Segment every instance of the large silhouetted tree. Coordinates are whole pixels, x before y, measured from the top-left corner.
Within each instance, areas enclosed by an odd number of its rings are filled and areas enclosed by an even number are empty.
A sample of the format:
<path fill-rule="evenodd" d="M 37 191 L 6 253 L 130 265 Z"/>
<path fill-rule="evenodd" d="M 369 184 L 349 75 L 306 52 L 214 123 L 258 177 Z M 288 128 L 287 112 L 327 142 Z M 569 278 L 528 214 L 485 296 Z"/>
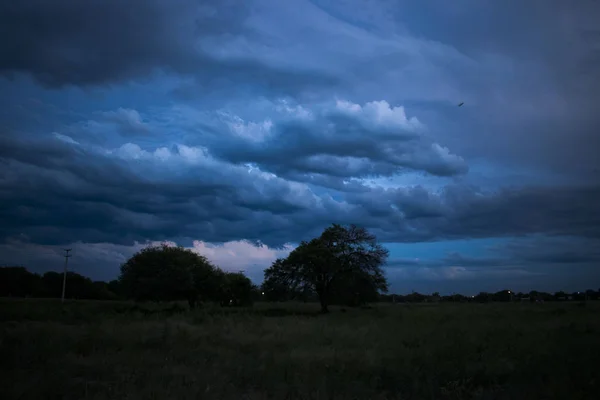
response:
<path fill-rule="evenodd" d="M 191 308 L 195 306 L 198 300 L 212 300 L 215 277 L 219 270 L 214 266 L 203 256 L 182 247 L 176 247 L 164 245 L 146 247 L 134 255 L 125 263 L 121 267 L 121 273 L 119 279 L 121 289 L 126 296 L 141 301 L 160 301 L 187 300 Z"/>
<path fill-rule="evenodd" d="M 176 247 L 165 245 L 146 247 L 133 256 L 122 266 L 118 284 L 111 282 L 111 286 L 127 297 L 142 301 L 164 301 L 187 300 L 192 308 L 200 301 L 217 302 L 224 306 L 246 306 L 252 304 L 256 289 L 253 285 L 251 280 L 241 273 L 225 272 L 212 264 L 203 256 L 182 247 Z"/>
<path fill-rule="evenodd" d="M 285 259 L 278 259 L 265 272 L 265 282 L 264 287 L 280 290 L 286 289 L 288 293 L 298 293 L 309 289 L 315 292 L 319 298 L 322 312 L 328 312 L 328 307 L 337 297 L 344 296 L 354 303 L 361 303 L 360 296 L 372 297 L 373 293 L 381 291 L 387 291 L 387 283 L 382 268 L 388 256 L 388 251 L 378 243 L 375 236 L 369 233 L 366 229 L 351 225 L 347 227 L 334 224 L 323 232 L 321 236 L 308 242 L 303 242 Z"/>

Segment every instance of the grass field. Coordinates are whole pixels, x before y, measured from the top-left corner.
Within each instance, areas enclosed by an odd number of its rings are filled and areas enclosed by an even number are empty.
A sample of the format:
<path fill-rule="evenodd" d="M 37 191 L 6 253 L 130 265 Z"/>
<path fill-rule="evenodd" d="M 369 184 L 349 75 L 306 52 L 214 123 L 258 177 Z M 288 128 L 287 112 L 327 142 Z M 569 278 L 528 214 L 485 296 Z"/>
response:
<path fill-rule="evenodd" d="M 318 305 L 283 305 L 259 304 L 250 310 L 225 310 L 213 308 L 180 312 L 169 305 L 140 307 L 130 303 L 78 301 L 62 305 L 57 300 L 0 300 L 1 399 L 552 399 L 595 399 L 600 397 L 600 304 L 486 304 L 382 305 L 367 309 L 334 309 L 330 315 L 318 315 Z"/>

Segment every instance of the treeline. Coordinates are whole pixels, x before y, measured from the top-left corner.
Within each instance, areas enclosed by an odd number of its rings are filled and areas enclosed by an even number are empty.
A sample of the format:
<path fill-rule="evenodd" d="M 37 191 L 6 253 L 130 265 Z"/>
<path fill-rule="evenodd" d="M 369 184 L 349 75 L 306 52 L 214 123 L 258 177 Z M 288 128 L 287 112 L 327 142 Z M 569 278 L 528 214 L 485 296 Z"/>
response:
<path fill-rule="evenodd" d="M 482 292 L 475 296 L 460 295 L 442 296 L 437 292 L 429 295 L 414 292 L 407 295 L 388 294 L 388 283 L 383 270 L 389 252 L 365 229 L 354 225 L 346 226 L 331 224 L 320 236 L 308 241 L 303 241 L 285 258 L 275 260 L 264 272 L 264 280 L 260 288 L 254 285 L 244 274 L 227 272 L 212 264 L 207 258 L 188 249 L 163 244 L 142 249 L 121 265 L 119 279 L 108 282 L 95 281 L 74 272 L 67 272 L 66 299 L 95 299 L 99 300 L 130 299 L 138 301 L 187 301 L 192 309 L 196 304 L 208 302 L 217 303 L 223 306 L 247 306 L 258 300 L 278 302 L 294 300 L 308 302 L 319 301 L 322 312 L 328 312 L 328 305 L 359 306 L 375 302 L 403 303 L 436 302 L 459 302 L 568 301 L 599 300 L 600 291 L 588 290 L 584 292 L 567 293 L 563 292 L 549 293 L 534 291 L 527 293 L 517 293 L 507 290 L 491 293 Z M 23 267 L 2 267 L 0 271 L 0 296 L 25 297 L 61 297 L 63 282 L 63 273 L 49 272 L 42 275 L 29 272 Z"/>
<path fill-rule="evenodd" d="M 135 254 L 121 266 L 121 272 L 118 279 L 108 282 L 92 280 L 75 272 L 67 272 L 65 298 L 70 299 L 111 300 L 130 300 L 159 302 L 166 301 L 188 301 L 191 308 L 202 302 L 218 303 L 222 306 L 248 306 L 260 298 L 261 294 L 258 287 L 252 284 L 251 280 L 241 273 L 227 272 L 212 264 L 204 257 L 184 248 L 161 245 L 147 247 Z M 31 272 L 21 266 L 0 267 L 0 297 L 11 297 L 61 298 L 62 293 L 64 273 L 49 271 L 42 275 Z"/>
<path fill-rule="evenodd" d="M 51 271 L 47 272 L 42 275 L 28 271 L 25 267 L 19 266 L 7 266 L 5 267 L 0 267 L 0 296 L 5 297 L 27 297 L 46 298 L 61 297 L 63 281 L 63 273 Z M 65 294 L 65 298 L 75 299 L 116 300 L 122 297 L 119 281 L 115 280 L 109 282 L 99 281 L 94 281 L 84 276 L 74 272 L 67 272 L 67 281 L 68 289 Z"/>
<path fill-rule="evenodd" d="M 377 301 L 379 294 L 387 291 L 387 282 L 382 267 L 388 255 L 388 251 L 376 241 L 375 237 L 363 228 L 333 224 L 318 237 L 307 242 L 303 242 L 284 259 L 278 259 L 265 272 L 265 279 L 260 289 L 251 282 L 244 274 L 227 272 L 212 264 L 207 258 L 188 249 L 168 245 L 150 246 L 136 253 L 121 266 L 118 280 L 109 282 L 94 281 L 72 272 L 67 275 L 66 297 L 81 299 L 132 299 L 138 301 L 187 301 L 192 309 L 199 303 L 216 302 L 224 306 L 239 306 L 250 305 L 257 299 L 272 301 L 299 300 L 307 301 L 318 300 L 324 313 L 330 304 L 356 306 Z M 1 278 L 2 284 L 0 296 L 60 297 L 62 290 L 61 273 L 49 272 L 41 276 L 29 272 L 23 267 L 4 267 Z"/>
<path fill-rule="evenodd" d="M 505 290 L 493 293 L 482 292 L 474 296 L 467 296 L 459 294 L 441 295 L 439 293 L 425 294 L 414 292 L 410 294 L 379 294 L 369 293 L 368 302 L 398 303 L 473 302 L 485 303 L 490 302 L 536 302 L 600 300 L 600 290 L 588 290 L 568 293 L 561 291 L 553 293 L 534 291 L 526 293 Z M 50 271 L 43 274 L 32 273 L 22 266 L 0 266 L 0 297 L 61 298 L 63 274 L 58 272 Z M 249 303 L 259 300 L 275 302 L 289 301 L 318 302 L 320 297 L 313 291 L 308 289 L 291 292 L 264 284 L 260 289 L 253 285 L 249 286 L 239 274 L 223 273 L 222 282 L 212 281 L 223 289 L 223 278 L 229 274 L 234 285 L 238 285 L 238 289 L 221 290 L 220 294 L 213 287 L 211 300 L 216 300 L 224 305 L 228 303 Z M 66 299 L 112 300 L 126 299 L 132 297 L 125 293 L 119 280 L 106 281 L 94 281 L 75 272 L 67 272 L 67 282 Z M 355 305 L 356 292 L 347 291 L 343 293 L 334 293 L 331 298 L 331 304 Z"/>
<path fill-rule="evenodd" d="M 442 296 L 437 292 L 430 295 L 414 292 L 408 295 L 388 294 L 382 294 L 378 297 L 380 302 L 397 303 L 415 303 L 438 302 L 476 302 L 480 303 L 497 302 L 540 302 L 563 301 L 577 301 L 600 300 L 600 290 L 596 291 L 590 289 L 588 290 L 569 293 L 561 291 L 553 293 L 535 291 L 531 291 L 527 293 L 505 290 L 493 293 L 483 292 L 473 296 L 467 296 L 459 294 L 455 294 Z"/>

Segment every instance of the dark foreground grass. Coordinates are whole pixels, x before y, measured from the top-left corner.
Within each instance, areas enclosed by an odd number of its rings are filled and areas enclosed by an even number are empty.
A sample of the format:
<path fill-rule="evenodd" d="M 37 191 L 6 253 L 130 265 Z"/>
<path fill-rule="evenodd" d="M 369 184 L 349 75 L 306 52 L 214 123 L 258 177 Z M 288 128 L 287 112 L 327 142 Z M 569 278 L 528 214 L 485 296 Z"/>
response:
<path fill-rule="evenodd" d="M 71 302 L 62 307 L 59 302 L 48 300 L 1 300 L 0 305 L 0 398 L 7 399 L 586 399 L 600 399 L 600 304 L 518 304 L 392 305 L 363 309 L 334 310 L 329 316 L 317 315 L 317 305 L 256 306 L 251 310 L 220 310 L 212 308 L 194 311 L 182 311 L 178 305 L 141 307 L 128 303 L 96 302 Z"/>

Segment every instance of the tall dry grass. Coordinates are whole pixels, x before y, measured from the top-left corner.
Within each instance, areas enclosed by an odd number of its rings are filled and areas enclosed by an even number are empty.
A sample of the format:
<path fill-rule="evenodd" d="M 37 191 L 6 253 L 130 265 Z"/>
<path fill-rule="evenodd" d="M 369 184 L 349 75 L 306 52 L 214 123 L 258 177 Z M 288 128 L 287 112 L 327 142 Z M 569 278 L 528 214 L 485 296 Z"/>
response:
<path fill-rule="evenodd" d="M 24 300 L 0 301 L 0 357 L 2 369 L 0 399 L 472 399 L 598 398 L 600 384 L 600 307 L 595 304 L 490 304 L 388 305 L 365 309 L 334 310 L 330 315 L 318 315 L 318 305 L 257 305 L 251 310 L 223 310 L 211 307 L 195 311 L 182 311 L 169 305 L 139 306 L 127 303 L 99 302 L 71 302 L 63 307 L 56 301 Z"/>

